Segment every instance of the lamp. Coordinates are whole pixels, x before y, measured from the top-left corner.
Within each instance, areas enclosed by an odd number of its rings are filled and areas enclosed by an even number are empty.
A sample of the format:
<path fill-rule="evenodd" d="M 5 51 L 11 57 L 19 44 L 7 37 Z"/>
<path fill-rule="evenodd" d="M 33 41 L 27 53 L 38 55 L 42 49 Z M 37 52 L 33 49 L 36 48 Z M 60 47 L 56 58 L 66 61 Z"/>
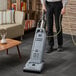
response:
<path fill-rule="evenodd" d="M 6 29 L 0 29 L 0 30 L 1 42 L 3 44 L 7 43 L 6 39 L 5 38 L 7 34 Z"/>

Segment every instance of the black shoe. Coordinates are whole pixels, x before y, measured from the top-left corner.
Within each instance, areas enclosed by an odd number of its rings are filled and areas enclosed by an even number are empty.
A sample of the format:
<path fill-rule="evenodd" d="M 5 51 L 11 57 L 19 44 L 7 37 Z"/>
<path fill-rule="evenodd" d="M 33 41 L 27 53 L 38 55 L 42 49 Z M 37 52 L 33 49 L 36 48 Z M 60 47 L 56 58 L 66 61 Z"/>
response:
<path fill-rule="evenodd" d="M 60 52 L 63 51 L 63 47 L 62 46 L 58 46 L 57 52 L 58 51 Z"/>
<path fill-rule="evenodd" d="M 48 51 L 47 49 L 46 53 L 49 53 L 53 52 L 54 48 L 53 50 L 53 47 L 48 47 Z"/>

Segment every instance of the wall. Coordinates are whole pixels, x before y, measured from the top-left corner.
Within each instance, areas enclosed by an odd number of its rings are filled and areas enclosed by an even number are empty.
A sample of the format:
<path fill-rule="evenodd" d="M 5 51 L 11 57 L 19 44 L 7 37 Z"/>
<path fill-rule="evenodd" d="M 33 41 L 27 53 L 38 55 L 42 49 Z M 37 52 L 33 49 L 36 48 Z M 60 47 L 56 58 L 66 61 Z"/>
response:
<path fill-rule="evenodd" d="M 74 35 L 76 35 L 76 0 L 68 0 L 68 4 L 66 9 L 66 13 L 63 17 L 63 23 L 62 21 L 63 27 L 63 32 L 67 34 L 71 34 L 72 33 Z"/>
<path fill-rule="evenodd" d="M 7 10 L 7 0 L 0 0 L 0 10 Z"/>

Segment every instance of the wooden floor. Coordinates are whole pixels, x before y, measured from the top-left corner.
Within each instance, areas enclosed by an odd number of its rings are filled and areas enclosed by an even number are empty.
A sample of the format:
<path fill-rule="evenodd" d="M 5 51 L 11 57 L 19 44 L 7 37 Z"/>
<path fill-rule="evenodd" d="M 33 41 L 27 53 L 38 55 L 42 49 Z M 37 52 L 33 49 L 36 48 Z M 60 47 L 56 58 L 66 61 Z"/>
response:
<path fill-rule="evenodd" d="M 45 65 L 43 70 L 41 74 L 35 73 L 23 72 L 23 68 L 28 59 L 29 59 L 31 51 L 32 44 L 34 35 L 34 32 L 27 32 L 29 33 L 25 33 L 25 35 L 23 37 L 22 44 L 18 47 L 20 47 L 20 51 L 22 56 L 22 59 L 20 60 L 17 54 L 16 48 L 15 47 L 10 49 L 8 56 L 5 51 L 0 52 L 0 76 L 76 76 L 76 46 L 73 45 L 71 38 L 71 36 L 67 35 L 63 35 L 64 39 L 64 43 L 63 48 L 64 46 L 64 51 L 62 52 L 57 52 L 56 50 L 53 52 L 49 54 L 45 53 L 44 52 L 44 57 Z M 57 41 L 55 37 L 55 46 L 57 49 Z M 46 47 L 45 52 L 47 49 L 47 41 L 46 43 Z M 76 40 L 76 37 L 74 37 L 75 38 Z"/>

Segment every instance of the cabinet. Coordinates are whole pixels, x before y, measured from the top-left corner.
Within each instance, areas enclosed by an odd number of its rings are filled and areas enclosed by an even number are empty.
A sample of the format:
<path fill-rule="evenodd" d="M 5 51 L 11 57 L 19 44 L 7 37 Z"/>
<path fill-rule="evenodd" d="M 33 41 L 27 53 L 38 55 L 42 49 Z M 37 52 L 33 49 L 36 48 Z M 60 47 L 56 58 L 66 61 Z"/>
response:
<path fill-rule="evenodd" d="M 27 19 L 29 20 L 25 22 L 29 24 L 28 26 L 31 24 L 32 21 L 32 27 L 36 27 L 38 20 L 40 19 L 40 15 L 41 15 L 41 3 L 40 0 L 26 0 L 26 3 L 27 3 L 27 11 L 26 12 L 27 12 Z M 29 21 L 30 20 L 30 21 Z"/>
<path fill-rule="evenodd" d="M 34 18 L 37 22 L 40 18 L 41 12 L 41 4 L 40 0 L 32 0 L 32 10 L 35 11 L 35 14 Z"/>
<path fill-rule="evenodd" d="M 14 3 L 14 6 L 13 6 L 15 10 L 18 10 L 18 11 L 24 11 L 26 15 L 25 17 L 27 17 L 25 18 L 25 27 L 30 27 L 31 29 L 32 25 L 34 25 L 33 27 L 36 27 L 36 25 L 38 21 L 40 19 L 40 13 L 41 13 L 41 4 L 40 4 L 41 3 L 40 0 L 12 0 L 12 2 L 16 2 Z M 25 3 L 25 4 L 24 3 Z M 25 10 L 24 10 L 25 9 Z M 27 25 L 26 24 L 27 24 Z M 34 24 L 35 24 L 35 25 Z M 31 26 L 31 27 L 30 27 Z"/>
<path fill-rule="evenodd" d="M 11 9 L 12 7 L 11 8 L 12 2 L 11 0 L 7 0 L 7 9 Z"/>

